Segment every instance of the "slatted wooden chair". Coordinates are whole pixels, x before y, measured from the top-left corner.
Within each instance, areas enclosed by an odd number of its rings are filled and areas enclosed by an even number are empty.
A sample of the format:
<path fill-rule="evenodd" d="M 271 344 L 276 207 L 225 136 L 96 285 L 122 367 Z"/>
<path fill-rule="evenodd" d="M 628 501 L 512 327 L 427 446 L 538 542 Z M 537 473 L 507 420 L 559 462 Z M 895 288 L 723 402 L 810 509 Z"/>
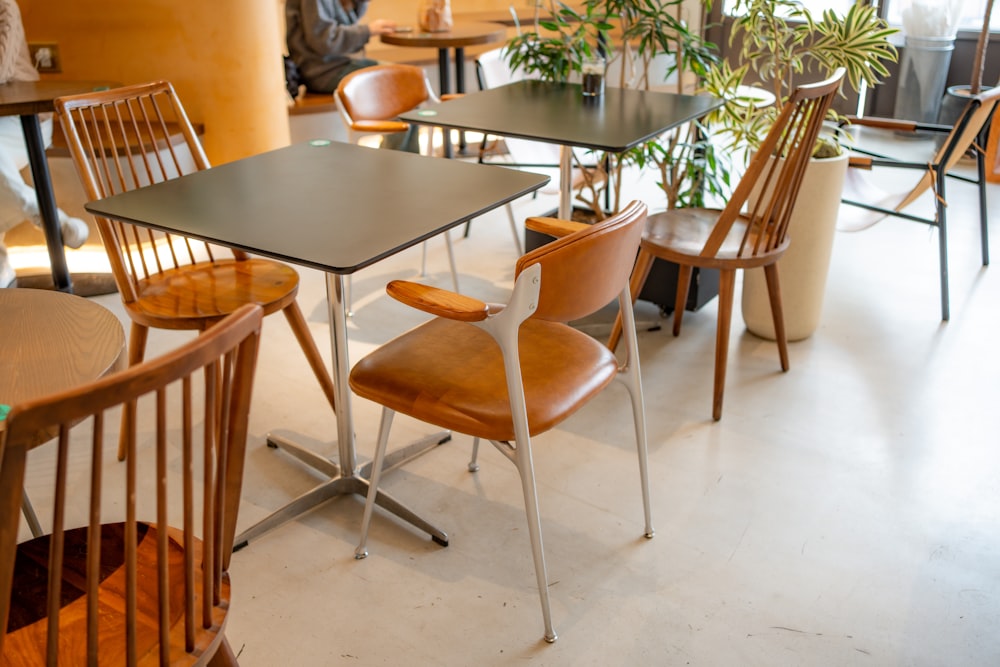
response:
<path fill-rule="evenodd" d="M 844 70 L 839 70 L 832 78 L 799 87 L 791 94 L 723 210 L 692 208 L 675 209 L 649 217 L 631 280 L 633 302 L 642 290 L 656 257 L 679 264 L 676 304 L 685 304 L 694 267 L 720 270 L 720 281 L 712 415 L 714 420 L 721 419 L 736 272 L 741 269 L 764 268 L 782 369 L 787 372 L 789 366 L 778 273 L 779 261 L 790 243 L 787 230 L 804 172 L 807 167 L 826 113 L 840 85 Z M 608 342 L 609 349 L 614 350 L 620 340 L 622 317 L 619 313 Z M 674 309 L 673 335 L 679 336 L 684 308 Z M 784 156 L 781 160 L 772 159 L 774 155 Z"/>
<path fill-rule="evenodd" d="M 175 351 L 74 389 L 12 406 L 0 457 L 0 623 L 6 632 L 0 636 L 3 665 L 236 665 L 236 659 L 223 633 L 231 601 L 229 567 L 241 491 L 249 409 L 262 315 L 261 307 L 247 304 L 199 337 Z M 29 450 L 35 462 L 47 457 L 53 470 L 46 535 L 18 544 L 20 503 Z M 103 427 L 118 409 L 134 410 L 135 423 L 142 424 L 141 437 L 152 445 L 140 451 L 130 445 L 125 466 L 104 469 L 105 451 L 116 446 Z M 48 427 L 58 430 L 58 445 L 42 448 L 33 436 Z M 202 374 L 208 386 L 199 392 Z"/>
<path fill-rule="evenodd" d="M 398 412 L 475 438 L 471 470 L 475 470 L 479 439 L 487 439 L 517 467 L 522 485 L 546 640 L 555 642 L 556 634 L 552 624 L 532 454 L 532 438 L 557 426 L 618 378 L 629 390 L 635 427 L 646 537 L 652 537 L 646 456 L 646 433 L 635 329 L 629 306 L 628 280 L 646 215 L 646 206 L 634 201 L 618 214 L 592 226 L 554 219 L 528 218 L 526 227 L 561 238 L 522 256 L 516 263 L 514 292 L 506 305 L 488 304 L 476 299 L 409 282 L 394 281 L 386 288 L 390 296 L 436 317 L 393 340 L 363 358 L 352 370 L 350 384 L 356 394 L 384 406 L 357 556 L 367 556 L 367 537 L 393 415 Z M 624 313 L 628 356 L 623 366 L 602 343 L 566 324 L 596 312 L 617 297 Z"/>
<path fill-rule="evenodd" d="M 98 217 L 97 223 L 125 309 L 132 321 L 129 346 L 129 365 L 143 360 L 149 328 L 204 331 L 246 303 L 259 304 L 267 315 L 282 311 L 331 406 L 335 406 L 335 393 L 332 381 L 296 299 L 300 279 L 294 268 L 270 259 L 252 257 L 240 251 L 214 247 L 198 241 Z M 95 200 L 211 166 L 178 97 L 169 82 L 161 81 L 60 98 L 55 103 L 57 116 L 88 199 Z M 132 431 L 126 426 L 122 432 L 125 438 Z M 120 456 L 128 446 L 122 441 Z"/>

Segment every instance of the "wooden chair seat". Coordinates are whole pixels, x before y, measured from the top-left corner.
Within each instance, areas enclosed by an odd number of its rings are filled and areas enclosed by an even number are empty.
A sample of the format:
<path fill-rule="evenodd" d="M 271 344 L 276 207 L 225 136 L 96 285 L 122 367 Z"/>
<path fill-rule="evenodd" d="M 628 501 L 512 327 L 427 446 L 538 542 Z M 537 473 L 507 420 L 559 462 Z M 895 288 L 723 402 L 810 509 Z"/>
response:
<path fill-rule="evenodd" d="M 259 306 L 249 304 L 174 351 L 98 380 L 11 406 L 0 442 L 0 629 L 0 665 L 159 665 L 237 665 L 236 657 L 223 633 L 230 608 L 230 565 L 242 489 L 250 402 L 263 314 Z M 29 453 L 39 470 L 50 470 L 46 508 L 38 514 L 46 535 L 18 544 L 19 524 Z M 131 412 L 130 424 L 142 437 L 128 439 L 124 475 L 106 474 L 106 454 L 117 438 L 105 428 L 119 412 Z M 40 448 L 33 435 L 54 425 L 58 434 L 55 446 Z"/>
<path fill-rule="evenodd" d="M 296 299 L 299 278 L 293 268 L 272 259 L 252 258 L 242 251 L 218 248 L 198 240 L 158 232 L 99 217 L 97 223 L 123 304 L 132 319 L 128 361 L 131 366 L 143 361 L 149 328 L 203 331 L 246 303 L 260 304 L 267 315 L 282 310 L 330 406 L 336 411 L 334 384 Z M 169 81 L 159 81 L 56 99 L 54 107 L 87 197 L 92 201 L 131 190 L 139 185 L 157 183 L 211 166 L 184 108 Z M 118 457 L 124 457 L 126 438 L 132 434 L 125 415 Z M 179 128 L 183 146 L 174 138 Z"/>
<path fill-rule="evenodd" d="M 840 69 L 826 80 L 796 88 L 759 146 L 724 209 L 676 209 L 648 218 L 630 283 L 633 303 L 637 298 L 650 274 L 654 258 L 662 258 L 679 264 L 675 304 L 686 304 L 694 267 L 720 269 L 720 278 L 712 411 L 713 420 L 721 420 L 736 273 L 740 269 L 760 268 L 764 269 L 782 372 L 789 370 L 789 364 L 777 264 L 790 243 L 787 231 L 802 180 L 826 114 L 843 78 L 844 70 Z M 621 338 L 623 318 L 620 312 L 609 337 L 608 345 L 613 351 Z M 684 312 L 683 306 L 674 309 L 673 335 L 679 335 Z"/>
<path fill-rule="evenodd" d="M 754 268 L 774 262 L 788 247 L 789 239 L 785 238 L 777 247 L 754 254 L 743 253 L 744 246 L 756 244 L 759 236 L 753 230 L 747 231 L 748 221 L 742 217 L 736 219 L 717 252 L 711 256 L 703 256 L 701 252 L 715 227 L 721 213 L 718 209 L 680 208 L 649 216 L 642 240 L 642 248 L 659 258 L 702 268 Z"/>
<path fill-rule="evenodd" d="M 487 332 L 462 322 L 436 318 L 382 346 L 355 366 L 351 375 L 351 387 L 356 394 L 394 410 L 454 431 L 493 441 L 509 441 L 515 438 L 502 352 Z M 583 406 L 615 379 L 619 368 L 616 358 L 606 347 L 593 338 L 565 324 L 532 319 L 522 324 L 519 333 L 522 373 L 529 434 L 534 435 L 547 431 Z"/>
<path fill-rule="evenodd" d="M 14 584 L 1 665 L 45 665 L 48 617 L 45 605 L 49 574 L 48 563 L 51 536 L 46 535 L 18 545 L 14 569 Z M 126 572 L 123 566 L 125 523 L 102 525 L 101 543 L 102 553 L 100 582 L 97 593 L 99 614 L 103 620 L 98 639 L 102 664 L 125 664 L 126 628 L 121 612 L 125 607 Z M 86 664 L 86 592 L 83 586 L 86 576 L 87 528 L 83 527 L 65 531 L 65 558 L 62 573 L 62 601 L 60 606 L 59 663 L 67 665 Z M 146 582 L 138 596 L 136 634 L 138 664 L 159 664 L 158 595 L 156 585 L 156 550 L 157 530 L 154 524 L 139 523 L 137 544 L 138 582 Z M 221 579 L 220 602 L 213 610 L 213 625 L 206 629 L 197 625 L 193 652 L 197 655 L 211 655 L 218 649 L 229 606 L 230 589 L 228 572 Z M 184 622 L 183 585 L 170 586 L 169 616 L 171 664 L 195 664 L 184 648 Z M 180 584 L 184 581 L 183 562 L 183 532 L 168 527 L 169 580 Z M 195 607 L 200 609 L 201 569 L 195 568 Z M 202 541 L 192 542 L 196 561 L 202 558 Z"/>
<path fill-rule="evenodd" d="M 251 258 L 241 261 L 226 259 L 198 263 L 152 275 L 137 282 L 138 300 L 125 304 L 132 319 L 149 327 L 179 330 L 205 330 L 246 303 L 254 303 L 261 306 L 265 315 L 281 311 L 295 302 L 299 283 L 298 273 L 290 266 L 264 259 Z"/>

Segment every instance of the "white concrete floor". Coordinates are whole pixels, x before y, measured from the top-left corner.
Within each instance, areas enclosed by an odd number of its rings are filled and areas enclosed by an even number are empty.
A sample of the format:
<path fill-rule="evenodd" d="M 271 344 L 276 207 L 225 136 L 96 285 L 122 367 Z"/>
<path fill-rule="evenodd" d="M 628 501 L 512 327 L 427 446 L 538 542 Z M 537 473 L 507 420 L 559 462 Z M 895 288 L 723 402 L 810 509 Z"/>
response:
<path fill-rule="evenodd" d="M 630 417 L 623 388 L 614 386 L 587 409 L 536 441 L 536 465 L 557 643 L 545 644 L 517 474 L 510 463 L 485 446 L 478 474 L 466 471 L 471 441 L 463 435 L 384 477 L 384 488 L 450 533 L 448 548 L 379 511 L 364 561 L 353 559 L 363 502 L 357 498 L 339 498 L 253 542 L 233 558 L 234 597 L 227 635 L 244 666 L 292 665 L 1000 665 L 1000 406 L 1000 269 L 981 268 L 972 187 L 950 187 L 952 320 L 939 321 L 936 232 L 906 221 L 888 220 L 865 232 L 837 235 L 821 327 L 811 338 L 790 345 L 791 371 L 780 373 L 775 345 L 747 334 L 738 315 L 734 319 L 724 417 L 716 424 L 710 418 L 716 301 L 686 316 L 683 334 L 675 339 L 666 327 L 639 334 L 648 415 L 655 539 L 645 540 Z M 248 526 L 320 481 L 290 456 L 264 446 L 265 433 L 278 427 L 300 434 L 320 452 L 334 456 L 335 421 L 282 317 L 266 320 L 253 407 L 241 527 Z M 349 331 L 352 361 L 422 318 L 384 295 L 387 280 L 415 276 L 420 260 L 418 248 L 365 270 L 354 278 L 355 315 Z M 470 238 L 455 242 L 463 292 L 501 301 L 510 288 L 516 254 L 502 210 L 474 222 Z M 329 350 L 323 275 L 304 269 L 299 299 L 326 358 Z M 374 448 L 379 409 L 355 398 L 358 452 L 365 461 Z M 431 242 L 428 282 L 450 287 L 443 242 Z M 990 187 L 994 255 L 1000 252 L 1000 185 Z M 399 417 L 392 442 L 398 445 L 431 428 Z M 152 354 L 178 345 L 188 334 L 158 331 L 150 336 Z M 555 204 L 551 196 L 516 203 L 519 217 L 542 213 Z M 658 309 L 640 303 L 640 319 L 647 327 L 658 320 Z M 124 317 L 116 294 L 96 299 Z"/>

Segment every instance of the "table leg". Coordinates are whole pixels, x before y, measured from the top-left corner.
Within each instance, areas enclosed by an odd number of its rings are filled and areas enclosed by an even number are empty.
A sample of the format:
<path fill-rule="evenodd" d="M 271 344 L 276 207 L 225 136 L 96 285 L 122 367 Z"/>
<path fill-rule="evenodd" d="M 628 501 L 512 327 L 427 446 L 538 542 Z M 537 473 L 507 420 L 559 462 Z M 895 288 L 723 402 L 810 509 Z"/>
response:
<path fill-rule="evenodd" d="M 440 94 L 443 96 L 451 92 L 450 71 L 450 57 L 448 47 L 439 48 L 438 57 Z M 444 156 L 450 159 L 453 157 L 453 149 L 451 144 L 450 133 L 448 129 L 442 128 Z"/>
<path fill-rule="evenodd" d="M 564 145 L 560 145 L 560 197 L 558 209 L 558 218 L 565 220 L 572 220 L 572 147 Z"/>
<path fill-rule="evenodd" d="M 48 251 L 54 285 L 57 290 L 72 293 L 73 289 L 64 251 L 58 213 L 47 163 L 40 125 L 37 114 L 20 115 L 26 147 Z"/>
<path fill-rule="evenodd" d="M 348 383 L 350 368 L 348 352 L 347 324 L 346 277 L 340 274 L 327 273 L 328 314 L 330 323 L 333 366 L 332 370 L 336 396 L 339 465 L 277 434 L 267 434 L 268 446 L 283 450 L 330 478 L 323 482 L 236 536 L 234 542 L 236 550 L 243 548 L 253 539 L 313 509 L 324 502 L 340 495 L 355 494 L 364 497 L 368 492 L 372 461 L 357 467 L 350 391 Z M 379 490 L 376 497 L 376 503 L 418 528 L 430 534 L 434 542 L 447 546 L 447 534 L 421 518 L 389 495 Z M 451 439 L 450 432 L 445 431 L 433 434 L 398 450 L 386 457 L 382 471 L 387 471 Z"/>
<path fill-rule="evenodd" d="M 456 87 L 456 93 L 463 94 L 466 92 L 465 81 L 464 47 L 455 47 L 455 65 Z M 465 133 L 464 131 L 459 131 L 459 154 L 464 156 L 467 148 Z"/>

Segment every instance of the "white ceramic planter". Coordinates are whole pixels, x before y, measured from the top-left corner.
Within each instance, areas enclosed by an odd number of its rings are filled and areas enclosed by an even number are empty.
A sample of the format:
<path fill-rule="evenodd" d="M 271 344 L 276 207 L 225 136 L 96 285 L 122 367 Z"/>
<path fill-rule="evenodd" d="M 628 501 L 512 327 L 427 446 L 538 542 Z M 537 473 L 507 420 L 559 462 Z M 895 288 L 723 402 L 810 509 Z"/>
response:
<path fill-rule="evenodd" d="M 846 153 L 837 157 L 811 161 L 806 171 L 789 228 L 790 247 L 778 263 L 778 267 L 787 340 L 794 341 L 806 338 L 814 333 L 819 324 L 841 197 L 849 158 Z M 742 301 L 742 314 L 748 330 L 758 336 L 771 340 L 776 339 L 763 269 L 744 270 Z"/>

